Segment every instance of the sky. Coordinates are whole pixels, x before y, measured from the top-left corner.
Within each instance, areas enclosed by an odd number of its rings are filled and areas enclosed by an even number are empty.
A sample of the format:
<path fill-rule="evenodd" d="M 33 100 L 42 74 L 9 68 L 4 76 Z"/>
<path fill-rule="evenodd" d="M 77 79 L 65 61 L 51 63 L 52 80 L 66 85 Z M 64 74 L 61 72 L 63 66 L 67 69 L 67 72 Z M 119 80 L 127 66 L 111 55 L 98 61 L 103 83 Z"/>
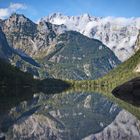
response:
<path fill-rule="evenodd" d="M 13 13 L 15 12 L 18 13 L 23 14 L 34 21 L 36 21 L 41 18 L 50 14 L 58 12 L 63 14 L 71 16 L 71 15 L 75 16 L 76 15 L 80 15 L 86 13 L 87 13 L 93 16 L 98 16 L 103 17 L 107 16 L 120 17 L 128 17 L 126 18 L 133 17 L 140 17 L 140 0 L 0 0 L 0 18 L 3 19 L 7 18 L 9 16 Z"/>

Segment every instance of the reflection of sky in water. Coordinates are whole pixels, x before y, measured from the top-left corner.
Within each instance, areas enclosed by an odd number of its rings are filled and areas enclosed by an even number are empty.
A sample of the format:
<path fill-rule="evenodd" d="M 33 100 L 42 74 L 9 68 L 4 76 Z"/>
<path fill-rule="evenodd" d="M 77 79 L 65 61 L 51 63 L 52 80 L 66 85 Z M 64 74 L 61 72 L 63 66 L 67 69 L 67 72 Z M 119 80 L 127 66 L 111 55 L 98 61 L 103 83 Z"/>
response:
<path fill-rule="evenodd" d="M 120 111 L 121 109 L 116 105 L 100 94 L 94 93 L 84 93 L 81 92 L 77 93 L 66 93 L 51 95 L 37 94 L 32 100 L 27 102 L 23 102 L 17 107 L 12 109 L 11 114 L 11 116 L 15 116 L 11 124 L 13 124 L 12 125 L 16 123 L 17 126 L 20 125 L 28 120 L 32 115 L 34 119 L 36 119 L 34 115 L 41 116 L 36 120 L 36 124 L 40 126 L 37 130 L 42 129 L 41 125 L 46 129 L 47 125 L 49 126 L 50 130 L 58 135 L 63 139 L 80 139 L 85 137 L 91 134 L 96 133 L 102 130 L 114 120 L 116 116 Z M 43 119 L 44 117 L 50 121 L 45 122 L 43 122 L 47 124 L 41 124 Z M 12 126 L 9 130 L 9 131 L 12 130 Z M 24 133 L 20 133 L 21 136 Z M 25 130 L 28 126 L 26 125 Z M 5 120 L 5 124 L 7 124 L 6 122 Z M 38 135 L 42 135 L 41 133 Z M 47 138 L 47 133 L 46 136 Z"/>

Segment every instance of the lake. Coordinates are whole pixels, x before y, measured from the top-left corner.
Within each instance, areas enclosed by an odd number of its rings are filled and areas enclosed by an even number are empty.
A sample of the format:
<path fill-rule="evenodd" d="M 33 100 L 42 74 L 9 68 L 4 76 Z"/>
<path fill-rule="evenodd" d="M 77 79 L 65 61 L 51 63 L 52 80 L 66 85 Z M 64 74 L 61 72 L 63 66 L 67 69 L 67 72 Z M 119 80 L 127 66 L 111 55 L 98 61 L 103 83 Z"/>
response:
<path fill-rule="evenodd" d="M 0 101 L 0 125 L 1 139 L 12 140 L 75 140 L 97 140 L 103 139 L 112 140 L 126 138 L 124 139 L 129 139 L 138 140 L 140 137 L 140 124 L 139 120 L 130 113 L 125 110 L 109 99 L 101 94 L 97 92 L 81 91 L 72 91 L 74 90 L 59 92 L 61 93 L 49 94 L 40 92 L 36 93 L 31 89 L 27 88 L 19 89 L 14 89 L 1 89 L 1 95 L 7 95 L 5 96 L 1 96 Z"/>

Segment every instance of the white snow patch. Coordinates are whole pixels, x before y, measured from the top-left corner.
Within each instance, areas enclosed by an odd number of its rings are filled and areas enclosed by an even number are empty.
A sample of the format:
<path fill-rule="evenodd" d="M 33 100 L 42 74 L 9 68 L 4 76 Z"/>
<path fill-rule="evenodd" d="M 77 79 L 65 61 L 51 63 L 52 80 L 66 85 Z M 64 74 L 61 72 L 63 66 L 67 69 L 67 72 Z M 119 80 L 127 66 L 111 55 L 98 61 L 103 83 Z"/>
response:
<path fill-rule="evenodd" d="M 109 59 L 110 66 L 111 65 L 114 69 L 116 67 L 116 63 L 111 59 Z"/>
<path fill-rule="evenodd" d="M 44 17 L 43 20 L 45 20 L 51 22 L 51 23 L 60 25 L 63 24 L 67 26 L 67 30 L 74 30 L 79 32 L 91 38 L 99 39 L 101 41 L 106 45 L 112 50 L 113 50 L 115 54 L 121 61 L 125 61 L 126 60 L 134 54 L 133 46 L 134 46 L 138 33 L 139 28 L 140 30 L 140 18 L 134 18 L 114 17 L 106 17 L 100 18 L 102 17 L 97 17 L 89 16 L 88 14 L 84 14 L 80 16 L 66 16 L 62 14 L 58 13 L 54 13 L 56 14 L 49 15 L 48 17 Z M 126 51 L 125 52 L 123 48 L 125 48 Z"/>
<path fill-rule="evenodd" d="M 38 49 L 36 44 L 31 38 L 30 40 L 33 45 L 33 51 L 37 51 Z"/>
<path fill-rule="evenodd" d="M 90 75 L 91 77 L 90 68 L 90 64 L 84 64 L 83 66 L 85 74 L 89 77 Z"/>
<path fill-rule="evenodd" d="M 100 126 L 103 127 L 105 125 L 101 122 L 100 121 Z"/>
<path fill-rule="evenodd" d="M 101 44 L 99 47 L 99 50 L 102 50 L 103 46 Z"/>
<path fill-rule="evenodd" d="M 90 108 L 91 96 L 92 95 L 88 95 L 85 100 L 84 103 L 84 108 L 88 108 L 86 109 Z"/>
<path fill-rule="evenodd" d="M 119 107 L 115 104 L 113 104 L 110 109 L 109 112 L 110 113 L 112 113 Z"/>
<path fill-rule="evenodd" d="M 138 64 L 136 68 L 135 67 L 134 72 L 139 73 L 140 73 L 140 64 Z"/>

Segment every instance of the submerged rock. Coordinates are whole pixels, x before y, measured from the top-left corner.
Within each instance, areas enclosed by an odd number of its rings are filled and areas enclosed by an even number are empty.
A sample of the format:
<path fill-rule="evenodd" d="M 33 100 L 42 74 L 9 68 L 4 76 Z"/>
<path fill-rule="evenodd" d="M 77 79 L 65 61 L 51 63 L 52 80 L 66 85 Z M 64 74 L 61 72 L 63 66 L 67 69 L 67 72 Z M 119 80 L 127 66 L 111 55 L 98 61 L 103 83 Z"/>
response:
<path fill-rule="evenodd" d="M 115 88 L 112 92 L 114 96 L 130 103 L 136 106 L 140 106 L 140 77 L 136 77 L 138 78 L 135 78 Z"/>

